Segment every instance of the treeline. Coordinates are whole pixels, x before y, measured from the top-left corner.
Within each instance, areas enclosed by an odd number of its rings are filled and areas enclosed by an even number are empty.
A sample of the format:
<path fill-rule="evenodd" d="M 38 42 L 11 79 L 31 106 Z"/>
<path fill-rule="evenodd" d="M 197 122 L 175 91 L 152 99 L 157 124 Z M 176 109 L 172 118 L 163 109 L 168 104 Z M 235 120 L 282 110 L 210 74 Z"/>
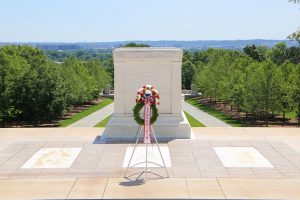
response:
<path fill-rule="evenodd" d="M 91 60 L 99 62 L 111 76 L 113 81 L 114 71 L 112 54 L 112 51 L 108 50 L 98 49 L 84 49 L 82 50 L 45 50 L 46 55 L 54 62 L 58 63 L 70 58 L 76 58 L 82 61 L 91 61 Z"/>
<path fill-rule="evenodd" d="M 67 58 L 73 58 L 73 57 L 77 58 L 81 60 L 99 60 L 104 61 L 108 60 L 112 58 L 112 51 L 106 50 L 100 50 L 94 49 L 96 50 L 90 49 L 91 50 L 85 49 L 87 50 L 45 50 L 46 55 L 52 60 L 55 62 L 61 62 L 65 60 Z"/>
<path fill-rule="evenodd" d="M 191 83 L 194 83 L 199 92 L 216 103 L 221 101 L 229 104 L 240 112 L 246 113 L 246 116 L 257 116 L 263 119 L 267 127 L 269 122 L 269 117 L 275 113 L 279 113 L 283 115 L 283 122 L 285 119 L 285 114 L 296 111 L 299 125 L 300 111 L 300 47 L 289 47 L 288 49 L 284 43 L 280 43 L 271 49 L 263 47 L 250 46 L 246 46 L 243 52 L 239 51 L 216 49 L 208 49 L 207 51 L 195 52 L 185 52 L 183 63 L 183 84 L 188 90 Z"/>
<path fill-rule="evenodd" d="M 112 81 L 110 75 L 102 65 L 100 61 L 87 60 L 83 62 L 75 58 L 66 58 L 63 63 L 57 64 L 50 60 L 42 50 L 28 46 L 5 46 L 0 49 L 0 122 L 4 128 L 6 122 L 15 121 L 29 121 L 35 124 L 39 122 L 58 118 L 70 107 L 84 103 L 98 97 L 100 93 L 106 85 Z"/>

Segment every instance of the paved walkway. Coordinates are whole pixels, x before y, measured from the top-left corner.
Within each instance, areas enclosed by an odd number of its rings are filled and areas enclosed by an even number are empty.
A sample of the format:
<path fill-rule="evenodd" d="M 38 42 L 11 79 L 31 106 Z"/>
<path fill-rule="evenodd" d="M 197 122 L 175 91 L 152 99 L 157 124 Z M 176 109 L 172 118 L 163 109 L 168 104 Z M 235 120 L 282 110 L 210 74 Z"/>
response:
<path fill-rule="evenodd" d="M 95 112 L 74 123 L 67 127 L 93 127 L 98 123 L 103 120 L 107 117 L 113 113 L 114 109 L 114 103 L 112 103 Z"/>
<path fill-rule="evenodd" d="M 45 179 L 26 179 L 0 180 L 0 198 L 4 200 L 19 199 L 55 199 L 59 200 L 66 199 L 145 199 L 246 199 L 272 199 L 299 200 L 300 194 L 300 179 L 250 179 L 244 178 L 240 179 L 230 178 L 214 178 L 210 179 L 192 178 L 177 178 L 159 179 L 147 181 L 134 181 L 130 182 L 126 179 L 109 177 L 111 178 L 85 178 Z"/>
<path fill-rule="evenodd" d="M 202 123 L 207 127 L 231 127 L 230 125 L 210 115 L 205 112 L 204 112 L 197 108 L 185 102 L 182 102 L 183 110 L 187 112 L 192 116 Z"/>
<path fill-rule="evenodd" d="M 242 178 L 272 178 L 276 179 L 285 178 L 300 178 L 300 154 L 283 142 L 279 141 L 235 140 L 231 136 L 227 139 L 219 140 L 215 139 L 209 140 L 174 140 L 167 143 L 161 143 L 160 145 L 169 152 L 171 166 L 169 169 L 169 174 L 171 178 Z M 125 172 L 124 161 L 126 153 L 131 145 L 130 143 L 119 143 L 95 144 L 90 140 L 73 141 L 65 140 L 48 142 L 40 140 L 31 141 L 14 142 L 0 152 L 0 179 L 29 178 L 37 178 L 39 179 L 55 177 L 67 178 L 90 177 L 123 177 Z M 265 157 L 274 167 L 225 167 L 216 152 L 215 147 L 253 147 Z M 41 148 L 80 148 L 80 152 L 70 167 L 65 167 L 64 162 L 72 158 L 70 152 L 65 152 L 57 151 L 45 154 L 29 164 L 24 168 L 21 167 Z M 255 163 L 257 158 L 249 153 L 244 153 L 245 158 L 237 157 L 243 162 L 251 162 Z M 150 168 L 154 172 L 165 177 L 165 171 L 161 168 Z M 142 170 L 139 168 L 131 168 L 127 171 L 129 175 Z M 158 177 L 149 175 L 152 179 Z M 50 153 L 54 158 L 48 157 Z M 85 130 L 81 132 L 85 135 Z M 54 170 L 51 167 L 56 166 Z M 137 154 L 138 158 L 141 155 Z"/>

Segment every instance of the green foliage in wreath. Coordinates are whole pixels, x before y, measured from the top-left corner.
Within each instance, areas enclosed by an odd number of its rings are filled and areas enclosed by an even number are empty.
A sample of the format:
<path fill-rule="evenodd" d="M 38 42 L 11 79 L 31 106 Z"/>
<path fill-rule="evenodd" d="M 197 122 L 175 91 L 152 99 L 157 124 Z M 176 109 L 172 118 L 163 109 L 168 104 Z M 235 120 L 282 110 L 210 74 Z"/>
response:
<path fill-rule="evenodd" d="M 140 117 L 140 112 L 143 107 L 144 107 L 144 103 L 138 102 L 133 109 L 133 116 L 135 121 L 140 125 L 144 125 L 144 119 Z M 155 105 L 157 104 L 155 104 L 151 106 L 152 113 L 151 114 L 151 120 L 150 118 L 151 124 L 154 124 L 157 119 L 159 115 L 157 106 Z"/>

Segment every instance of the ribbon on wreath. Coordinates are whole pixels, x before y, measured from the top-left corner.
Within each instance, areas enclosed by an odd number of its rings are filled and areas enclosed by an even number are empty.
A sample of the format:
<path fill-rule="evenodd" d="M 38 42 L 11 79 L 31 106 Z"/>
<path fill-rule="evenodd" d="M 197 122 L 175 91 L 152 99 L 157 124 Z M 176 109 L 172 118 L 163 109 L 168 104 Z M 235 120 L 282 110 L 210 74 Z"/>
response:
<path fill-rule="evenodd" d="M 144 107 L 144 143 L 147 144 L 151 144 L 151 103 L 148 101 L 146 101 Z"/>

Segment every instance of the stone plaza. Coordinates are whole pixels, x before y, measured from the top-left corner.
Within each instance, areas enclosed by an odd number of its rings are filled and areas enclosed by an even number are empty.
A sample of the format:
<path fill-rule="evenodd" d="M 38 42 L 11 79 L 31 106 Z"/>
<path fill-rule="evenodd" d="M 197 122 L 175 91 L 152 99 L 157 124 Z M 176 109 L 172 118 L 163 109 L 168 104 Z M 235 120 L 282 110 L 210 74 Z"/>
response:
<path fill-rule="evenodd" d="M 104 129 L 86 128 L 30 128 L 26 129 L 0 129 L 0 199 L 87 199 L 116 198 L 175 198 L 188 199 L 192 198 L 215 199 L 300 199 L 300 133 L 298 128 L 192 128 L 195 135 L 195 139 L 175 139 L 167 142 L 161 143 L 161 147 L 168 148 L 170 159 L 168 169 L 171 178 L 165 178 L 149 175 L 148 179 L 130 180 L 123 178 L 125 170 L 123 165 L 127 149 L 132 147 L 132 143 L 123 141 L 111 143 L 97 143 L 97 138 L 103 133 Z M 162 176 L 165 176 L 164 171 L 160 168 L 150 168 Z M 131 168 L 129 174 L 141 171 L 143 166 L 135 168 Z M 218 154 L 217 148 L 225 148 L 223 155 Z M 29 162 L 34 156 L 37 160 Z M 232 153 L 226 156 L 226 150 Z"/>

